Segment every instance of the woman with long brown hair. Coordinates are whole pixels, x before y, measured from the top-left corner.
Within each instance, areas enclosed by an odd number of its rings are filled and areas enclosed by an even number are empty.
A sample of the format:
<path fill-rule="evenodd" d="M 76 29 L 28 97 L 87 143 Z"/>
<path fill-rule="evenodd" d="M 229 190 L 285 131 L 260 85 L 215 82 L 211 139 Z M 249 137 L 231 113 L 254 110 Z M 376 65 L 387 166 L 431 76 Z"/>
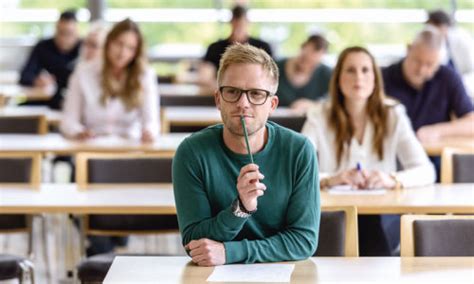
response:
<path fill-rule="evenodd" d="M 383 188 L 392 189 L 424 185 L 433 183 L 435 179 L 434 169 L 421 145 L 417 140 L 403 106 L 395 101 L 384 97 L 382 77 L 373 57 L 364 47 L 351 47 L 344 50 L 340 55 L 331 79 L 329 91 L 329 100 L 310 110 L 307 116 L 307 121 L 303 128 L 302 133 L 312 140 L 317 150 L 321 180 L 320 185 L 323 189 L 339 185 L 344 185 L 357 189 Z M 368 255 L 389 253 L 388 243 L 378 248 L 371 242 L 366 249 L 361 239 L 361 255 L 365 251 Z M 397 160 L 400 164 L 402 169 L 397 169 Z M 361 229 L 359 233 L 364 234 L 365 229 Z"/>
<path fill-rule="evenodd" d="M 159 100 L 156 76 L 152 69 L 147 66 L 143 38 L 138 25 L 128 18 L 116 24 L 107 35 L 103 49 L 102 60 L 78 66 L 70 80 L 63 112 L 63 120 L 61 124 L 61 132 L 68 137 L 78 139 L 85 139 L 99 135 L 116 135 L 133 138 L 140 138 L 144 142 L 152 142 L 159 130 L 159 118 L 158 114 Z"/>

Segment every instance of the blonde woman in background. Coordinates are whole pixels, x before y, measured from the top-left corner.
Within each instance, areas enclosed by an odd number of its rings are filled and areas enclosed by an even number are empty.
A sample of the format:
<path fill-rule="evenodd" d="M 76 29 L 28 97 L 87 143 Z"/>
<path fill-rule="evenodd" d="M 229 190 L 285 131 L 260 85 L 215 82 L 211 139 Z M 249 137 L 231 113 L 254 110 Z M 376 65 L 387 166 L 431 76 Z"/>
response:
<path fill-rule="evenodd" d="M 100 135 L 117 135 L 132 138 L 139 138 L 144 142 L 152 142 L 159 131 L 159 117 L 158 113 L 159 101 L 156 76 L 152 69 L 147 65 L 144 48 L 144 44 L 142 35 L 137 24 L 127 19 L 116 24 L 107 35 L 101 60 L 79 65 L 70 79 L 60 130 L 65 136 L 74 139 L 85 139 Z"/>
<path fill-rule="evenodd" d="M 108 30 L 105 24 L 101 22 L 95 22 L 90 25 L 89 31 L 83 40 L 80 51 L 79 64 L 100 60 L 101 56 L 103 52 L 103 47 L 105 39 L 107 35 Z"/>
<path fill-rule="evenodd" d="M 413 131 L 403 106 L 395 101 L 387 99 L 384 94 L 382 77 L 373 57 L 366 49 L 359 47 L 351 47 L 344 50 L 340 55 L 330 83 L 329 92 L 329 100 L 309 111 L 307 121 L 301 132 L 312 140 L 318 153 L 321 176 L 320 184 L 322 189 L 340 185 L 346 185 L 356 189 L 384 188 L 393 189 L 431 184 L 435 179 L 434 169 Z M 362 216 L 359 220 L 360 250 L 362 255 L 388 255 L 397 245 L 399 238 L 397 219 L 392 216 L 383 216 L 388 225 L 382 224 L 379 216 Z M 403 169 L 397 169 L 397 159 Z"/>

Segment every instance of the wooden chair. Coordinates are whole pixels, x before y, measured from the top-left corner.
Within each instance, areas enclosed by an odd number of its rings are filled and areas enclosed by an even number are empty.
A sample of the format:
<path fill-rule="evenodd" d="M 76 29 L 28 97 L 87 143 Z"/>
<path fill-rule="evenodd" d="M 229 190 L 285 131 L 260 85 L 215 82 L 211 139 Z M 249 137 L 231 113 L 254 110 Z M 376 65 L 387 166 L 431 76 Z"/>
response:
<path fill-rule="evenodd" d="M 77 169 L 76 174 L 76 179 L 79 187 L 83 189 L 93 186 L 98 186 L 110 184 L 130 184 L 151 185 L 164 183 L 168 184 L 172 182 L 171 176 L 172 154 L 126 153 L 117 154 L 111 153 L 79 153 L 76 158 Z M 133 234 L 159 234 L 173 232 L 178 232 L 177 215 L 95 215 L 84 216 L 81 237 L 81 251 L 85 254 L 85 243 L 86 235 L 101 236 L 112 236 L 121 237 Z M 112 262 L 115 255 L 110 253 L 93 256 L 81 262 L 78 267 L 78 277 L 82 282 L 102 281 L 106 274 Z"/>
<path fill-rule="evenodd" d="M 401 219 L 401 257 L 426 256 L 474 256 L 474 216 L 450 215 L 404 215 Z"/>
<path fill-rule="evenodd" d="M 48 130 L 48 126 L 47 122 L 46 117 L 42 115 L 37 115 L 25 116 L 0 116 L 0 133 L 5 134 L 47 134 Z"/>
<path fill-rule="evenodd" d="M 331 207 L 322 207 L 319 235 L 319 241 L 317 250 L 314 256 L 335 256 L 356 257 L 359 255 L 358 248 L 358 239 L 357 212 L 356 207 L 350 206 L 331 206 Z"/>
<path fill-rule="evenodd" d="M 454 183 L 474 183 L 474 148 L 445 148 L 442 153 L 441 162 L 441 183 L 447 184 Z"/>
<path fill-rule="evenodd" d="M 39 188 L 41 180 L 41 155 L 37 153 L 0 153 L 0 184 L 16 187 L 18 186 L 20 190 L 26 187 Z M 23 214 L 0 214 L 0 233 L 6 234 L 15 233 L 26 233 L 28 236 L 27 253 L 29 258 L 33 258 L 33 219 L 31 215 Z M 30 273 L 33 280 L 33 265 L 25 258 L 1 255 L 0 258 L 0 271 L 5 271 L 5 275 L 15 275 L 16 278 L 20 279 L 28 273 Z M 44 257 L 47 264 L 48 262 L 45 229 L 43 228 Z M 10 269 L 17 266 L 18 270 L 16 275 Z M 1 274 L 0 280 L 4 280 Z"/>

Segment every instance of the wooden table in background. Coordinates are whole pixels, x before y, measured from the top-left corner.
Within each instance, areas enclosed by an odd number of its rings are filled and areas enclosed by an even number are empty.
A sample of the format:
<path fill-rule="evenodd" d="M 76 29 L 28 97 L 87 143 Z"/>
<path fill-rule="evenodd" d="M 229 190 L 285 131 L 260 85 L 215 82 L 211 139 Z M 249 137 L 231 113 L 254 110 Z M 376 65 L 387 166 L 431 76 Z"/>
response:
<path fill-rule="evenodd" d="M 448 137 L 439 140 L 435 142 L 426 143 L 422 143 L 425 150 L 430 156 L 440 156 L 444 148 L 451 147 L 451 148 L 472 149 L 474 150 L 474 137 Z"/>
<path fill-rule="evenodd" d="M 19 99 L 31 101 L 48 101 L 52 96 L 55 90 L 44 88 L 32 87 L 28 87 L 22 86 L 15 84 L 0 84 L 0 103 L 3 102 L 3 104 L 0 104 L 0 107 L 7 104 L 7 100 L 15 99 Z"/>
<path fill-rule="evenodd" d="M 220 111 L 215 107 L 206 107 L 202 106 L 190 107 L 182 106 L 184 107 L 162 107 L 162 130 L 165 134 L 172 126 L 202 126 L 204 127 L 215 124 L 222 123 Z M 302 115 L 288 108 L 279 107 L 270 115 L 276 117 L 301 117 Z"/>
<path fill-rule="evenodd" d="M 88 189 L 79 190 L 76 184 L 42 184 L 40 189 L 22 188 L 0 184 L 0 213 L 62 213 L 85 214 L 176 214 L 174 197 L 171 184 L 157 185 L 153 186 L 128 184 L 95 186 Z M 441 214 L 446 213 L 474 214 L 474 184 L 464 184 L 442 185 L 437 185 L 418 188 L 412 188 L 396 191 L 388 191 L 382 195 L 333 195 L 326 192 L 321 192 L 321 205 L 326 207 L 335 206 L 356 206 L 359 214 L 405 214 L 416 213 L 420 214 L 437 213 Z"/>
<path fill-rule="evenodd" d="M 80 152 L 129 152 L 133 151 L 146 152 L 163 152 L 174 153 L 179 145 L 189 134 L 187 133 L 177 133 L 165 134 L 157 137 L 155 142 L 150 144 L 144 144 L 137 140 L 132 140 L 115 136 L 111 137 L 105 136 L 91 139 L 84 141 L 70 140 L 65 138 L 61 135 L 56 133 L 45 134 L 47 135 L 23 134 L 0 134 L 0 152 L 35 152 L 44 153 L 67 154 L 74 154 Z"/>

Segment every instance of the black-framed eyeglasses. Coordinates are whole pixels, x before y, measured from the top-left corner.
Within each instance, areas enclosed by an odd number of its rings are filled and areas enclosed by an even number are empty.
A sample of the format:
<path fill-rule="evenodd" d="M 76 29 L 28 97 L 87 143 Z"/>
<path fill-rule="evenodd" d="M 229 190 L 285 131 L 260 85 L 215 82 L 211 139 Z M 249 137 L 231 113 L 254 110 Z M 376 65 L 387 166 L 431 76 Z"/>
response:
<path fill-rule="evenodd" d="M 249 102 L 254 105 L 263 105 L 266 101 L 268 97 L 272 95 L 269 91 L 261 89 L 249 89 L 247 90 L 229 86 L 222 86 L 218 88 L 224 101 L 231 103 L 235 103 L 235 102 L 239 101 L 244 92 Z"/>

